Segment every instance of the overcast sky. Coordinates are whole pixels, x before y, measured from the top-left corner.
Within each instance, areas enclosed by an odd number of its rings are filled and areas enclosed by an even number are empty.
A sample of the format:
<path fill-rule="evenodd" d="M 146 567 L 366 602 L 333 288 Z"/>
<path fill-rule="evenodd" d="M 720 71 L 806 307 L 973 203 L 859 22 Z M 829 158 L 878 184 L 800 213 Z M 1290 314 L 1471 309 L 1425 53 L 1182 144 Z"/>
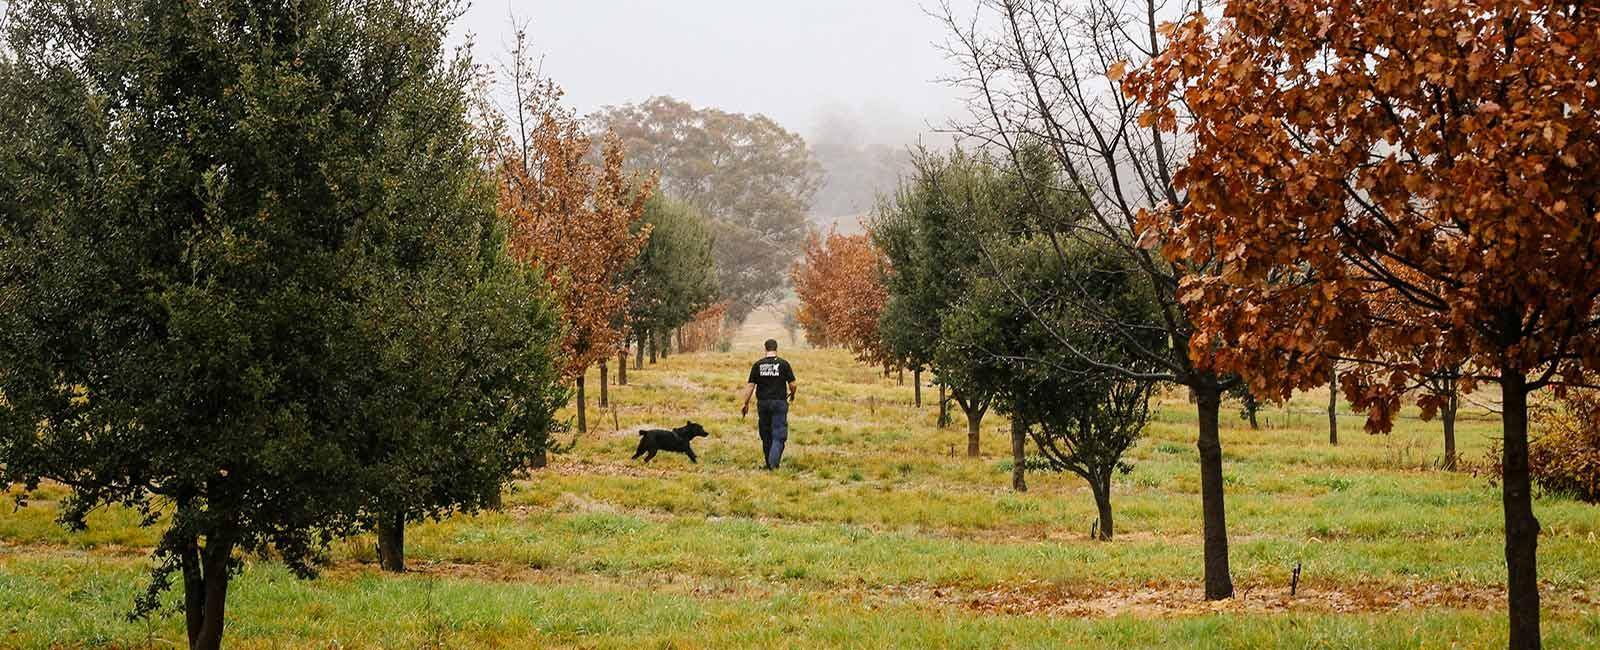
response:
<path fill-rule="evenodd" d="M 661 94 L 734 112 L 767 114 L 790 129 L 809 136 L 825 112 L 853 114 L 870 126 L 871 139 L 894 145 L 907 143 L 930 122 L 939 126 L 960 110 L 957 91 L 936 81 L 951 68 L 936 45 L 946 39 L 939 22 L 923 13 L 935 0 L 475 0 L 457 30 L 474 34 L 476 58 L 486 63 L 502 60 L 511 34 L 510 15 L 532 21 L 529 30 L 535 49 L 544 55 L 544 71 L 566 89 L 570 105 L 585 114 L 603 105 L 637 102 Z"/>

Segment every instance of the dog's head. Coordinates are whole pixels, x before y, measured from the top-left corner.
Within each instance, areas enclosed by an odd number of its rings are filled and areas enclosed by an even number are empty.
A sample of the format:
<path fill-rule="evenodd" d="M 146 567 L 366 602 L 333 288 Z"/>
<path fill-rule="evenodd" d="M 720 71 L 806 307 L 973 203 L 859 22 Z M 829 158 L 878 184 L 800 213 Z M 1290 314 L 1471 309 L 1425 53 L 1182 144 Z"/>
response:
<path fill-rule="evenodd" d="M 710 434 L 699 424 L 687 420 L 684 426 L 676 428 L 675 432 L 685 439 L 692 439 L 698 437 L 705 437 Z"/>

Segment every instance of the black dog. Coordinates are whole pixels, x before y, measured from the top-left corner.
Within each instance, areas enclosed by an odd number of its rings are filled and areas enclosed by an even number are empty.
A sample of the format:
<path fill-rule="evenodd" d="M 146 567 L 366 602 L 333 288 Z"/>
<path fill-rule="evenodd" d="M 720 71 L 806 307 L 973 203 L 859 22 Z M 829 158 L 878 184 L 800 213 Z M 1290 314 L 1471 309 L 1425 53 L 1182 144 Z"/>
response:
<path fill-rule="evenodd" d="M 642 455 L 644 461 L 648 462 L 653 459 L 658 451 L 665 451 L 685 453 L 692 462 L 697 463 L 697 458 L 690 445 L 693 438 L 708 436 L 708 432 L 699 424 L 689 421 L 684 426 L 669 430 L 656 429 L 639 431 L 640 441 L 633 459 L 639 459 Z"/>

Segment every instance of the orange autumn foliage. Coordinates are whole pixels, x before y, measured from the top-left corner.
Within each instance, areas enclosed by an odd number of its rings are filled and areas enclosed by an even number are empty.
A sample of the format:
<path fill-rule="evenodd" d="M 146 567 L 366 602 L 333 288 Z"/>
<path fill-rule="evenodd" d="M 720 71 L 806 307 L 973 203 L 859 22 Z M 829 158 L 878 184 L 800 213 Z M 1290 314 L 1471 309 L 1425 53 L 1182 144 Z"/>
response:
<path fill-rule="evenodd" d="M 1533 412 L 1534 422 L 1541 435 L 1530 444 L 1530 470 L 1536 482 L 1546 490 L 1566 494 L 1592 504 L 1600 504 L 1600 391 L 1570 391 L 1563 399 L 1541 403 Z"/>
<path fill-rule="evenodd" d="M 1531 424 L 1538 435 L 1529 444 L 1529 469 L 1534 482 L 1548 492 L 1561 494 L 1592 504 L 1600 504 L 1600 390 L 1574 390 L 1561 397 L 1542 399 L 1530 405 Z M 1494 444 L 1481 467 L 1498 480 L 1503 474 L 1500 445 Z"/>
<path fill-rule="evenodd" d="M 807 341 L 816 346 L 843 345 L 864 363 L 887 366 L 891 361 L 879 334 L 879 323 L 888 299 L 888 292 L 881 279 L 887 262 L 874 246 L 868 234 L 842 235 L 831 229 L 825 237 L 814 232 L 807 238 L 802 259 L 790 273 L 800 305 L 797 317 L 806 334 Z"/>
<path fill-rule="evenodd" d="M 1144 213 L 1141 231 L 1171 259 L 1220 261 L 1226 273 L 1187 279 L 1182 299 L 1199 313 L 1191 352 L 1216 367 L 1242 370 L 1259 394 L 1281 397 L 1324 382 L 1334 357 L 1371 361 L 1346 374 L 1346 393 L 1358 407 L 1372 409 L 1369 428 L 1386 430 L 1405 390 L 1428 372 L 1459 362 L 1469 366 L 1464 387 L 1508 373 L 1533 373 L 1538 381 L 1580 383 L 1600 372 L 1600 90 L 1593 82 L 1600 65 L 1600 8 L 1489 0 L 1450 3 L 1322 0 L 1292 3 L 1234 0 L 1219 23 L 1194 15 L 1172 30 L 1170 50 L 1143 69 L 1129 72 L 1125 89 L 1156 106 L 1142 117 L 1143 125 L 1172 131 L 1182 119 L 1194 141 L 1193 154 L 1174 180 L 1188 192 L 1184 206 Z"/>
<path fill-rule="evenodd" d="M 635 229 L 655 182 L 623 172 L 624 153 L 619 139 L 609 135 L 602 146 L 599 166 L 588 161 L 592 145 L 579 120 L 558 105 L 562 92 L 547 80 L 533 88 L 522 107 L 533 120 L 526 138 L 503 138 L 497 162 L 500 184 L 500 207 L 510 220 L 510 249 L 514 256 L 540 268 L 561 297 L 564 330 L 565 375 L 578 378 L 592 364 L 605 360 L 621 346 L 627 331 L 621 326 L 630 294 L 624 274 L 649 237 L 649 227 Z"/>
<path fill-rule="evenodd" d="M 1141 126 L 1163 131 L 1185 130 L 1193 151 L 1173 183 L 1187 193 L 1182 203 L 1140 214 L 1141 239 L 1174 260 L 1218 261 L 1223 272 L 1185 279 L 1180 298 L 1197 313 L 1190 354 L 1217 368 L 1242 372 L 1256 394 L 1278 398 L 1321 383 L 1331 365 L 1345 360 L 1345 396 L 1369 413 L 1368 430 L 1388 430 L 1405 391 L 1445 367 L 1460 364 L 1462 391 L 1491 380 L 1502 389 L 1502 504 L 1505 520 L 1509 648 L 1540 648 L 1540 601 L 1537 573 L 1538 524 L 1530 493 L 1529 394 L 1549 386 L 1560 392 L 1588 385 L 1600 374 L 1600 84 L 1600 7 L 1591 2 L 1532 2 L 1524 0 L 1228 0 L 1218 23 L 1199 13 L 1170 29 L 1170 48 L 1127 76 L 1125 90 L 1153 107 L 1141 116 Z"/>
<path fill-rule="evenodd" d="M 688 323 L 684 324 L 680 329 L 682 347 L 679 353 L 692 353 L 713 349 L 731 336 L 727 314 L 729 303 L 724 301 L 705 308 L 695 314 Z"/>

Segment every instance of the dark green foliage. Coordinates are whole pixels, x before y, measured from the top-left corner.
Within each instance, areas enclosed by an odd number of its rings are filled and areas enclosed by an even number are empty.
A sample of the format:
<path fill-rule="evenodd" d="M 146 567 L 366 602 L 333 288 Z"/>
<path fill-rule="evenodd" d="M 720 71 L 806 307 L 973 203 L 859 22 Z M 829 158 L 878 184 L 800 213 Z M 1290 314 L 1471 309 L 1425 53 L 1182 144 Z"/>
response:
<path fill-rule="evenodd" d="M 979 264 L 978 234 L 971 229 L 974 224 L 992 222 L 987 216 L 974 213 L 985 206 L 981 197 L 994 177 L 991 166 L 971 155 L 958 151 L 946 156 L 924 153 L 916 158 L 916 173 L 902 184 L 894 196 L 879 207 L 871 228 L 874 244 L 889 261 L 890 271 L 884 279 L 890 297 L 882 318 L 881 330 L 886 346 L 902 366 L 916 369 L 931 367 L 938 349 L 940 322 L 947 308 L 965 296 L 971 273 Z"/>
<path fill-rule="evenodd" d="M 1100 513 L 1095 535 L 1108 540 L 1113 534 L 1110 497 L 1113 472 L 1131 470 L 1121 457 L 1135 442 L 1149 418 L 1149 398 L 1154 385 L 1145 356 L 1165 344 L 1158 308 L 1132 257 L 1121 246 L 1111 245 L 1073 226 L 1087 218 L 1086 205 L 1061 190 L 1060 175 L 1050 157 L 1036 147 L 1025 147 L 1001 170 L 980 173 L 982 192 L 967 192 L 969 205 L 986 206 L 966 211 L 977 219 L 966 230 L 975 238 L 980 262 L 968 271 L 966 291 L 942 317 L 935 363 L 943 376 L 967 390 L 992 395 L 997 407 L 1013 418 L 1013 464 L 1026 466 L 1024 436 L 1034 439 L 1046 469 L 1076 473 L 1089 483 Z M 1015 489 L 1026 489 L 1020 470 L 1012 479 Z"/>
<path fill-rule="evenodd" d="M 972 374 L 982 372 L 984 360 L 967 354 L 965 350 L 941 345 L 942 321 L 950 307 L 966 299 L 982 260 L 981 239 L 999 222 L 997 210 L 1002 210 L 1003 180 L 989 160 L 958 150 L 948 155 L 923 153 L 915 158 L 916 173 L 901 186 L 894 197 L 880 206 L 871 228 L 874 242 L 890 264 L 884 283 L 890 297 L 879 326 L 884 345 L 896 365 L 917 370 L 932 367 L 969 417 L 969 455 L 977 455 L 977 428 L 993 397 L 983 382 L 969 380 Z"/>
<path fill-rule="evenodd" d="M 991 239 L 984 245 L 987 274 L 974 282 L 970 296 L 945 317 L 942 344 L 980 362 L 965 366 L 979 369 L 962 377 L 995 393 L 997 407 L 1026 428 L 1044 458 L 1043 466 L 1055 471 L 1069 471 L 1087 480 L 1101 512 L 1096 534 L 1108 540 L 1113 532 L 1109 498 L 1113 472 L 1131 470 L 1121 457 L 1136 442 L 1149 417 L 1148 401 L 1154 383 L 1097 366 L 1071 350 L 1094 350 L 1098 358 L 1114 360 L 1119 366 L 1138 367 L 1132 345 L 1159 345 L 1156 309 L 1127 258 L 1120 250 L 1075 240 L 1054 243 L 1036 235 L 1009 239 Z M 1142 327 L 1147 335 L 1135 338 L 1107 330 L 1103 324 L 1115 321 L 1123 328 Z M 1079 296 L 1092 295 L 1096 313 L 1089 314 Z"/>
<path fill-rule="evenodd" d="M 977 455 L 977 425 L 997 394 L 1012 380 L 1014 368 L 993 352 L 1005 347 L 1007 333 L 1029 328 L 1042 341 L 1049 338 L 1049 330 L 1026 325 L 1032 316 L 1021 305 L 1008 302 L 1000 284 L 988 288 L 992 295 L 978 296 L 978 285 L 993 274 L 995 250 L 1082 216 L 1081 208 L 1070 196 L 1045 180 L 1057 178 L 1048 153 L 1035 147 L 1023 149 L 1018 160 L 1005 163 L 958 150 L 948 155 L 922 154 L 915 158 L 916 174 L 881 208 L 872 228 L 875 244 L 883 251 L 892 270 L 885 282 L 891 296 L 880 328 L 886 346 L 902 367 L 932 367 L 969 417 L 969 455 Z M 1000 310 L 976 316 L 984 325 L 974 330 L 970 320 L 955 326 L 946 320 L 958 304 Z M 1055 269 L 1062 266 L 1044 250 L 1020 263 L 1035 264 L 1041 259 Z"/>
<path fill-rule="evenodd" d="M 651 229 L 647 244 L 636 259 L 632 278 L 628 320 L 631 327 L 642 333 L 671 331 L 690 322 L 695 314 L 712 304 L 718 297 L 717 270 L 714 254 L 714 239 L 711 225 L 696 209 L 658 193 L 647 203 L 643 220 Z"/>
<path fill-rule="evenodd" d="M 51 479 L 72 487 L 62 523 L 80 529 L 89 510 L 113 503 L 141 509 L 149 525 L 166 525 L 146 611 L 174 572 L 182 572 L 191 646 L 217 647 L 234 552 L 268 552 L 305 576 L 327 541 L 370 524 L 376 512 L 421 516 L 483 505 L 548 433 L 554 408 L 564 400 L 552 367 L 555 315 L 539 281 L 507 260 L 491 187 L 485 183 L 466 114 L 472 74 L 465 56 L 451 57 L 441 46 L 455 6 L 446 0 L 288 3 L 144 1 L 116 3 L 14 2 L 0 52 L 0 276 L 0 481 L 32 487 Z"/>

